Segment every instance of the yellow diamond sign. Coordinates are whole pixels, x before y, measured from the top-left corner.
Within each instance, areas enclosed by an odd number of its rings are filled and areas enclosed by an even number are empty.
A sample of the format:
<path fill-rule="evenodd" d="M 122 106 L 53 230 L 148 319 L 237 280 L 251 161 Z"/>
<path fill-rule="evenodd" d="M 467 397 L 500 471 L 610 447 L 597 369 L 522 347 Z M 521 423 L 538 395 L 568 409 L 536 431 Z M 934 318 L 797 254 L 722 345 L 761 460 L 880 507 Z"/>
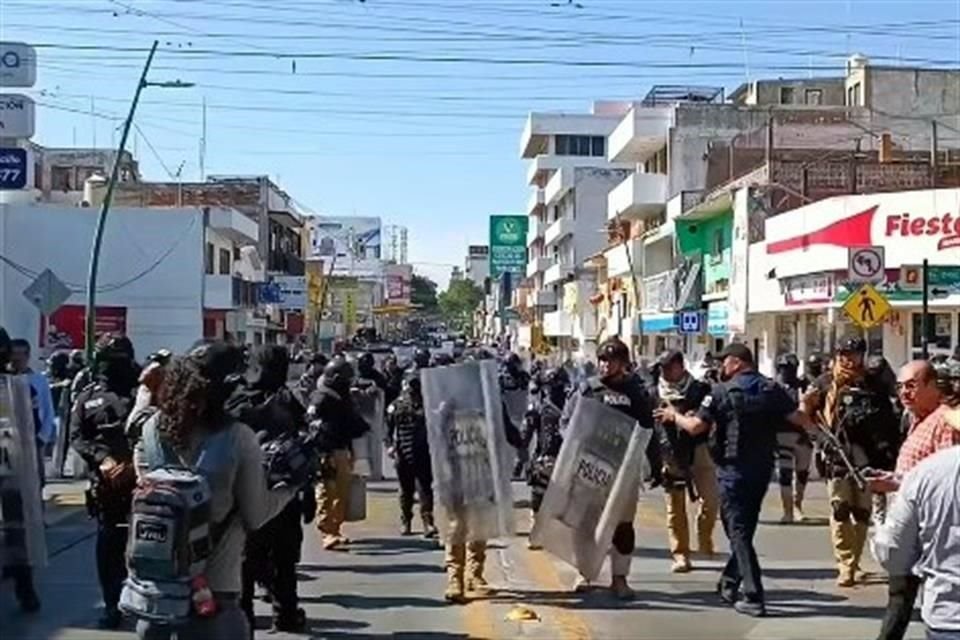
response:
<path fill-rule="evenodd" d="M 864 329 L 868 329 L 882 323 L 891 310 L 891 306 L 884 296 L 877 291 L 871 284 L 864 284 L 847 299 L 842 308 L 847 315 L 856 323 Z"/>

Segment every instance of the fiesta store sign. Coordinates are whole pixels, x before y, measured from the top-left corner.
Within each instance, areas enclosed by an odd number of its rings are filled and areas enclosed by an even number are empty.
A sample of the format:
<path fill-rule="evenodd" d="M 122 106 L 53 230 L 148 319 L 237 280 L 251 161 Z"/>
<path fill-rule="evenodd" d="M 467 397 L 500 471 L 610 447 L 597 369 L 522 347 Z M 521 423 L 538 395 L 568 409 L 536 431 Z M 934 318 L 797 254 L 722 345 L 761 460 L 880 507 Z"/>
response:
<path fill-rule="evenodd" d="M 906 265 L 915 265 L 926 257 L 933 265 L 960 265 L 960 189 L 941 189 L 829 198 L 768 219 L 765 224 L 768 256 L 775 265 L 778 277 L 846 269 L 849 248 L 878 245 L 885 248 L 886 268 L 891 269 Z"/>

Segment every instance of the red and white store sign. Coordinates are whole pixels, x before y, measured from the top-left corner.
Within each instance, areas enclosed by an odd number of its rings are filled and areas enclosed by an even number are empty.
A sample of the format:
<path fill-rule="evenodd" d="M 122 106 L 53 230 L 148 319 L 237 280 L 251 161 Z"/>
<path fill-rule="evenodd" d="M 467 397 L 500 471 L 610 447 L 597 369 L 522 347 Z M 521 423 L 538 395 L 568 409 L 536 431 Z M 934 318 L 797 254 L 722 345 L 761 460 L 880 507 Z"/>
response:
<path fill-rule="evenodd" d="M 925 258 L 935 265 L 960 265 L 960 189 L 940 189 L 829 198 L 768 219 L 765 224 L 768 256 L 776 263 L 778 277 L 845 269 L 849 247 L 884 246 L 886 255 L 886 268 L 898 268 L 902 265 L 915 265 Z"/>

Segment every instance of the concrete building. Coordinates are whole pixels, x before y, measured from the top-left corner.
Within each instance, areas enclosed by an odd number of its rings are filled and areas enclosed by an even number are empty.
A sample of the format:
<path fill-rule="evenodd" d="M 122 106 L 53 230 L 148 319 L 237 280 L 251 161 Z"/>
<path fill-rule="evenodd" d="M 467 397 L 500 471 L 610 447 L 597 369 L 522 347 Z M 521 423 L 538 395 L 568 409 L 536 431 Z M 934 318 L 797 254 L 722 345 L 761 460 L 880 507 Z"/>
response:
<path fill-rule="evenodd" d="M 490 270 L 489 245 L 470 245 L 465 259 L 464 270 L 465 277 L 479 287 L 484 287 L 486 281 L 490 276 Z"/>
<path fill-rule="evenodd" d="M 289 195 L 265 176 L 214 176 L 203 182 L 176 183 L 172 182 L 142 182 L 120 184 L 113 201 L 119 206 L 163 208 L 182 206 L 193 206 L 212 211 L 216 222 L 219 209 L 226 209 L 246 217 L 247 221 L 237 218 L 231 222 L 244 231 L 227 239 L 235 243 L 232 248 L 218 242 L 216 230 L 206 246 L 205 264 L 215 263 L 213 275 L 223 277 L 227 250 L 232 252 L 231 273 L 232 282 L 231 299 L 233 306 L 227 310 L 222 305 L 205 309 L 204 326 L 207 337 L 218 338 L 228 335 L 250 344 L 291 342 L 303 333 L 304 309 L 283 308 L 279 305 L 263 303 L 250 293 L 254 287 L 250 282 L 304 276 L 303 239 L 304 217 Z M 225 283 L 220 283 L 220 290 L 225 294 Z M 255 234 L 251 243 L 249 233 Z"/>
<path fill-rule="evenodd" d="M 530 113 L 521 138 L 521 157 L 529 160 L 527 179 L 532 189 L 526 212 L 530 215 L 526 287 L 517 288 L 527 293 L 527 318 L 521 325 L 518 344 L 523 348 L 531 348 L 535 337 L 542 335 L 550 339 L 568 353 L 581 352 L 586 343 L 596 343 L 595 327 L 587 326 L 570 313 L 580 295 L 576 288 L 564 286 L 589 276 L 582 268 L 584 261 L 602 248 L 607 194 L 630 170 L 630 164 L 609 161 L 606 156 L 607 137 L 630 106 L 630 103 L 596 102 L 590 114 Z M 571 299 L 564 303 L 565 290 Z"/>
<path fill-rule="evenodd" d="M 112 212 L 105 231 L 101 256 L 97 300 L 97 329 L 129 336 L 141 357 L 161 347 L 182 352 L 202 336 L 204 304 L 219 296 L 217 285 L 204 273 L 205 212 L 195 207 L 162 210 L 118 206 Z M 0 323 L 15 337 L 28 338 L 34 346 L 44 347 L 48 333 L 58 334 L 59 346 L 82 347 L 84 338 L 84 312 L 86 275 L 97 213 L 96 209 L 40 204 L 0 204 L 0 252 L 6 260 L 0 264 Z M 37 273 L 50 269 L 72 291 L 63 306 L 41 324 L 40 312 L 22 295 Z M 231 223 L 218 220 L 221 232 Z M 70 243 L 69 238 L 84 240 Z"/>

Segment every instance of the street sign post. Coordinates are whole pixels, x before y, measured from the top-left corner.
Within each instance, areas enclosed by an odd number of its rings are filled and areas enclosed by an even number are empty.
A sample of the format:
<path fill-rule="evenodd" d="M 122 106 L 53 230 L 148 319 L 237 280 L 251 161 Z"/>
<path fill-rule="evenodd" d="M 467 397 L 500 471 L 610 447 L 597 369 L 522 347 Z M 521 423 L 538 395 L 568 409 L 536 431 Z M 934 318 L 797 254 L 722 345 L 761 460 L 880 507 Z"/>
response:
<path fill-rule="evenodd" d="M 882 283 L 885 279 L 885 259 L 884 246 L 872 246 L 870 247 L 852 247 L 848 249 L 848 280 L 857 283 Z"/>
<path fill-rule="evenodd" d="M 19 148 L 0 148 L 0 190 L 17 190 L 22 189 L 26 186 L 27 180 L 27 150 Z"/>
<path fill-rule="evenodd" d="M 0 86 L 9 88 L 16 87 L 32 87 L 36 80 L 36 50 L 26 43 L 14 42 L 0 42 Z"/>
<path fill-rule="evenodd" d="M 16 94 L 0 94 L 0 138 L 31 138 L 35 131 L 35 106 L 33 100 L 27 96 Z"/>
<path fill-rule="evenodd" d="M 512 273 L 512 282 L 518 282 L 525 276 L 526 262 L 526 243 L 528 228 L 528 217 L 524 215 L 495 215 L 490 217 L 490 247 L 489 251 L 490 267 L 490 277 L 494 280 L 498 280 L 503 273 Z"/>
<path fill-rule="evenodd" d="M 50 269 L 45 269 L 23 292 L 24 297 L 36 307 L 40 314 L 40 326 L 44 327 L 45 319 L 55 312 L 70 296 L 72 292 Z M 45 346 L 44 334 L 41 333 L 40 347 Z"/>
<path fill-rule="evenodd" d="M 698 334 L 702 332 L 702 314 L 698 311 L 683 311 L 678 314 L 678 322 L 679 332 L 683 334 Z"/>
<path fill-rule="evenodd" d="M 871 284 L 865 283 L 847 299 L 842 308 L 845 313 L 858 325 L 865 330 L 882 323 L 891 310 L 891 306 L 884 296 L 879 293 Z"/>

